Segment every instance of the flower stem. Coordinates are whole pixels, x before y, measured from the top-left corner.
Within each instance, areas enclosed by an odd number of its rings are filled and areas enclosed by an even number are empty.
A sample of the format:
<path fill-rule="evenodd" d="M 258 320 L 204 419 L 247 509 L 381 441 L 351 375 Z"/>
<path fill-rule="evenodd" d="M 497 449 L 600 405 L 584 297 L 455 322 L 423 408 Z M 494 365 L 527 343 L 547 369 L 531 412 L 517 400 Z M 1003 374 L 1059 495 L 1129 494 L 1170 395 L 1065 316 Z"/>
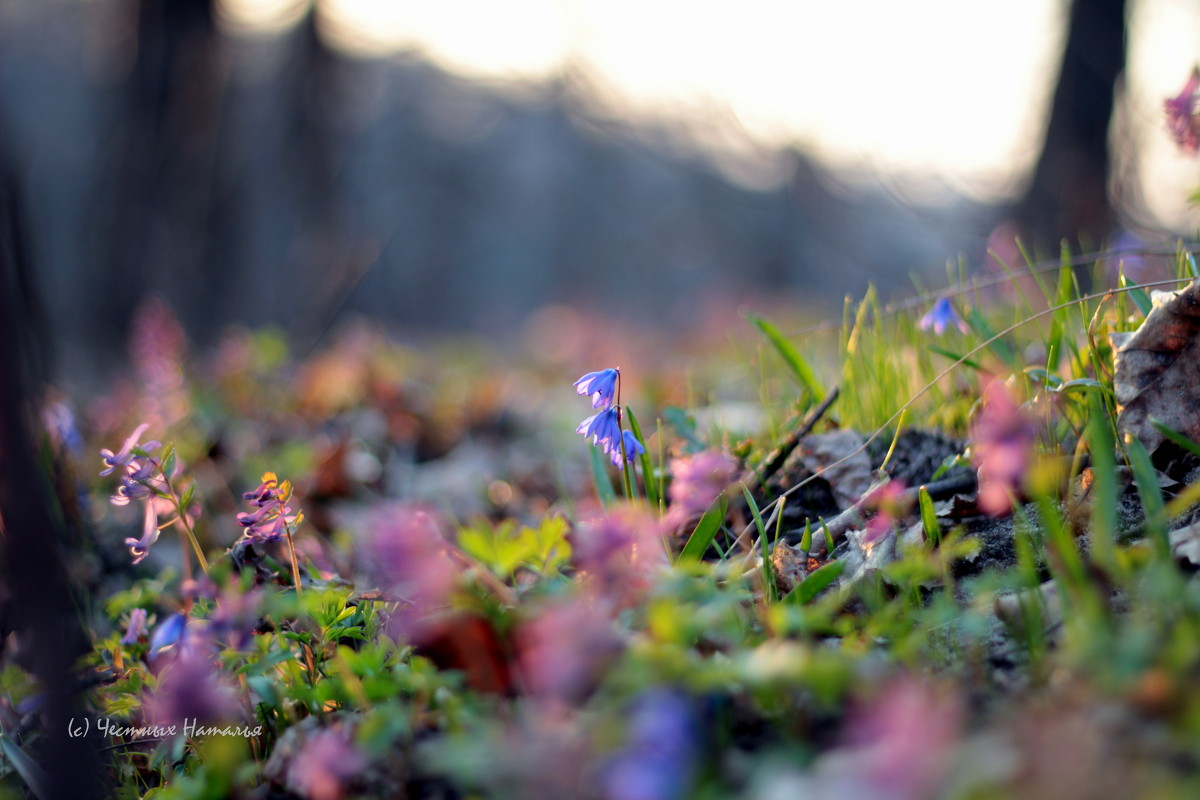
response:
<path fill-rule="evenodd" d="M 284 530 L 288 544 L 289 554 L 291 561 L 293 580 L 297 596 L 299 597 L 301 593 L 301 581 L 291 528 L 285 520 L 284 525 Z"/>
<path fill-rule="evenodd" d="M 184 532 L 189 543 L 203 571 L 207 575 L 209 571 L 208 563 L 188 518 L 180 497 L 170 478 L 166 473 L 161 462 L 151 459 L 157 467 L 169 494 L 169 498 L 174 506 L 177 514 L 177 522 Z M 187 559 L 186 550 L 184 550 L 184 569 L 185 577 L 190 577 L 190 565 Z"/>
<path fill-rule="evenodd" d="M 623 431 L 620 424 L 622 416 L 619 412 L 618 417 L 618 426 L 621 455 L 622 473 L 626 499 L 629 500 L 634 500 L 634 493 L 631 473 L 633 466 L 627 455 Z"/>

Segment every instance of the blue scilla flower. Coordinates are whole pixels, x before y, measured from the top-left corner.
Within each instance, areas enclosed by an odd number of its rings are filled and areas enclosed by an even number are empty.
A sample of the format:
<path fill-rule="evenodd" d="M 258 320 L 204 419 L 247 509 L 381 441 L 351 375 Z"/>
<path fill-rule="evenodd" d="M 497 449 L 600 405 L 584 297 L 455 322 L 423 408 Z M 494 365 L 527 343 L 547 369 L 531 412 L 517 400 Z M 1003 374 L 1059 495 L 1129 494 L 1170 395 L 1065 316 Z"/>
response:
<path fill-rule="evenodd" d="M 635 457 L 645 452 L 644 448 L 631 431 L 623 431 L 622 436 L 624 443 L 624 452 L 625 460 L 632 462 Z M 622 450 L 620 442 L 614 444 L 611 450 L 610 455 L 613 465 L 623 469 Z"/>
<path fill-rule="evenodd" d="M 180 642 L 185 632 L 187 616 L 177 613 L 169 616 L 156 627 L 150 637 L 149 652 L 155 654 Z"/>
<path fill-rule="evenodd" d="M 612 405 L 617 381 L 619 377 L 619 369 L 609 368 L 604 370 L 587 373 L 574 383 L 578 394 L 586 396 L 591 395 L 593 408 L 606 408 Z"/>
<path fill-rule="evenodd" d="M 610 453 L 614 445 L 619 451 L 621 434 L 619 410 L 615 407 L 610 407 L 582 421 L 578 427 L 576 432 L 591 440 L 593 444 L 601 447 L 606 453 Z"/>
<path fill-rule="evenodd" d="M 601 797 L 647 800 L 675 800 L 688 794 L 697 760 L 697 719 L 687 698 L 680 693 L 666 689 L 651 689 L 640 696 L 628 719 L 624 748 L 615 753 L 600 773 Z"/>
<path fill-rule="evenodd" d="M 918 327 L 922 330 L 927 330 L 932 327 L 937 335 L 943 334 L 947 327 L 954 326 L 964 333 L 968 333 L 968 327 L 948 298 L 943 296 L 938 299 L 930 310 L 918 321 Z"/>

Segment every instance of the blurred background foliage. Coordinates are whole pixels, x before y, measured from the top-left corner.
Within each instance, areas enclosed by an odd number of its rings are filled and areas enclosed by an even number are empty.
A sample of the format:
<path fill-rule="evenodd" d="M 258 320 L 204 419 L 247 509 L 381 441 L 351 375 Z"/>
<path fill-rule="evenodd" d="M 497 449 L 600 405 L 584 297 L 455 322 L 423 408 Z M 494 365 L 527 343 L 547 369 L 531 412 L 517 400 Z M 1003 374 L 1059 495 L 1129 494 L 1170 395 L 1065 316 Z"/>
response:
<path fill-rule="evenodd" d="M 983 268 L 987 250 L 1020 235 L 1055 256 L 1060 238 L 1094 250 L 1123 226 L 1152 244 L 1171 240 L 1188 218 L 1160 216 L 1143 188 L 1159 174 L 1131 153 L 1145 129 L 1161 140 L 1161 100 L 1181 83 L 1195 54 L 1160 48 L 1157 61 L 1143 55 L 1173 20 L 1188 20 L 1186 4 L 1155 0 L 1023 4 L 1004 15 L 995 3 L 962 13 L 930 0 L 899 13 L 868 2 L 839 17 L 829 3 L 759 4 L 734 18 L 709 6 L 595 9 L 579 3 L 431 4 L 272 0 L 10 0 L 0 8 L 0 154 L 30 287 L 70 373 L 87 372 L 123 349 L 134 310 L 151 293 L 172 305 L 193 342 L 212 343 L 230 323 L 281 325 L 302 352 L 345 314 L 371 314 L 410 334 L 479 331 L 503 343 L 528 330 L 531 314 L 549 305 L 576 306 L 612 318 L 652 317 L 677 329 L 716 309 L 787 299 L 836 318 L 845 292 L 860 294 L 871 280 L 888 296 L 917 271 L 936 284 L 947 258 Z M 674 102 L 638 90 L 668 84 L 671 65 L 702 78 L 727 76 L 731 86 L 685 87 Z M 749 86 L 794 116 L 755 126 L 760 110 L 745 110 Z M 1125 71 L 1128 38 L 1133 82 L 1170 74 L 1149 96 L 1130 99 Z M 788 55 L 819 60 L 814 71 L 788 73 Z M 574 28 L 554 41 L 551 23 L 567 17 Z M 614 33 L 610 59 L 595 42 Z M 995 42 L 1011 30 L 1024 31 L 1022 40 Z M 957 151 L 975 139 L 974 157 Z"/>

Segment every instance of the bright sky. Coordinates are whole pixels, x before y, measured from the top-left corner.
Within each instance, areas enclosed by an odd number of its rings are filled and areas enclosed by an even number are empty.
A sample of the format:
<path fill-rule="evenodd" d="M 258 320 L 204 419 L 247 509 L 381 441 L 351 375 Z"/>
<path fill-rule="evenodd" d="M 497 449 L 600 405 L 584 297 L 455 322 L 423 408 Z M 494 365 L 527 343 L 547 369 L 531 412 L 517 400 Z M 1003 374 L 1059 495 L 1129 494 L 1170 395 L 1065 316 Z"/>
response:
<path fill-rule="evenodd" d="M 733 137 L 769 144 L 798 143 L 835 165 L 854 165 L 885 173 L 932 174 L 960 188 L 993 195 L 1012 189 L 1012 179 L 1034 161 L 1059 55 L 1066 0 L 744 0 L 737 3 L 705 0 L 319 0 L 324 29 L 338 47 L 368 54 L 420 52 L 463 76 L 540 79 L 568 67 L 585 70 L 623 113 L 681 117 L 741 132 Z M 1200 167 L 1175 154 L 1161 129 L 1161 100 L 1180 87 L 1200 53 L 1200 5 L 1191 0 L 1132 0 L 1129 84 L 1135 98 L 1129 109 L 1132 127 L 1144 146 L 1138 164 L 1144 174 L 1162 175 L 1146 195 L 1161 217 L 1187 192 L 1174 184 L 1200 183 Z M 225 18 L 240 28 L 269 30 L 294 18 L 301 0 L 221 0 Z"/>

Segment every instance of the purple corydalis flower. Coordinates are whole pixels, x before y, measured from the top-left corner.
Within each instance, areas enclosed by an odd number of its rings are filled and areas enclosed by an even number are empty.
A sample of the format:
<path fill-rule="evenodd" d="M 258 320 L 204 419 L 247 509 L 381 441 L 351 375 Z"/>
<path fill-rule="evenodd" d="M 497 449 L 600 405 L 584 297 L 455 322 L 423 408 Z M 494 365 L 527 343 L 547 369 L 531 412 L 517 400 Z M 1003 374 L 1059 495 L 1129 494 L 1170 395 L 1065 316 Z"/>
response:
<path fill-rule="evenodd" d="M 947 773 L 950 762 L 949 756 L 959 740 L 963 711 L 956 695 L 906 677 L 890 682 L 873 702 L 852 715 L 847 727 L 847 754 L 854 756 L 844 760 L 842 769 L 852 769 L 854 774 L 850 787 L 860 791 L 846 791 L 846 796 L 884 796 L 898 800 L 911 800 L 939 796 L 938 788 Z"/>
<path fill-rule="evenodd" d="M 584 586 L 594 597 L 619 607 L 631 607 L 653 585 L 659 570 L 667 564 L 658 520 L 644 508 L 634 505 L 616 506 L 602 515 L 583 524 L 572 537 L 573 563 L 585 574 L 581 576 Z"/>
<path fill-rule="evenodd" d="M 619 369 L 609 368 L 599 371 L 587 373 L 574 383 L 578 394 L 586 396 L 591 395 L 593 408 L 606 408 L 612 405 L 616 384 L 619 378 Z"/>
<path fill-rule="evenodd" d="M 620 410 L 616 407 L 610 407 L 584 420 L 583 420 L 577 428 L 576 432 L 591 440 L 593 444 L 601 447 L 607 453 L 611 452 L 614 445 L 619 449 L 619 442 L 621 437 L 620 418 Z"/>
<path fill-rule="evenodd" d="M 155 440 L 143 444 L 139 444 L 140 437 L 149 426 L 147 422 L 137 427 L 131 435 L 125 440 L 120 451 L 116 453 L 106 448 L 99 451 L 106 468 L 98 474 L 106 477 L 119 467 L 128 467 L 137 462 L 138 457 L 133 451 L 135 447 L 147 452 L 158 447 L 160 443 Z"/>
<path fill-rule="evenodd" d="M 139 540 L 131 537 L 125 539 L 125 545 L 130 548 L 131 553 L 134 557 L 133 564 L 140 563 L 147 555 L 151 546 L 156 542 L 159 537 L 160 532 L 157 512 L 154 501 L 150 499 L 145 504 L 142 536 Z"/>
<path fill-rule="evenodd" d="M 147 613 L 145 609 L 141 608 L 135 608 L 130 613 L 129 620 L 126 631 L 120 642 L 124 645 L 129 645 L 133 644 L 146 635 L 146 629 Z"/>
<path fill-rule="evenodd" d="M 905 502 L 905 488 L 902 482 L 894 479 L 872 491 L 866 499 L 866 507 L 875 509 L 876 513 L 867 524 L 861 541 L 862 545 L 868 545 L 882 538 L 900 522 L 908 512 Z"/>
<path fill-rule="evenodd" d="M 236 691 L 226 678 L 221 675 L 219 664 L 214 661 L 208 647 L 201 642 L 193 642 L 180 650 L 163 666 L 158 678 L 156 687 L 144 703 L 149 720 L 158 725 L 176 725 L 179 732 L 189 722 L 202 725 L 231 720 L 239 716 L 239 705 Z"/>
<path fill-rule="evenodd" d="M 956 327 L 963 333 L 967 333 L 969 329 L 948 298 L 943 296 L 936 301 L 933 306 L 918 322 L 918 327 L 922 330 L 928 330 L 932 327 L 936 335 L 941 335 L 951 326 Z"/>
<path fill-rule="evenodd" d="M 971 428 L 971 442 L 972 460 L 977 469 L 979 479 L 978 502 L 981 509 L 994 517 L 1010 511 L 1013 495 L 1032 462 L 1035 428 L 1027 413 L 1019 406 L 1004 382 L 994 379 L 984 390 L 982 410 Z"/>
<path fill-rule="evenodd" d="M 624 443 L 624 459 L 622 459 L 622 449 L 620 444 L 614 444 L 611 449 L 610 457 L 614 466 L 623 469 L 624 465 L 624 461 L 633 461 L 635 457 L 645 452 L 643 447 L 631 431 L 623 431 L 621 438 Z"/>
<path fill-rule="evenodd" d="M 362 755 L 349 740 L 347 733 L 342 727 L 327 727 L 311 735 L 300 750 L 291 760 L 287 773 L 288 787 L 313 800 L 337 800 L 342 797 L 345 784 L 367 766 Z"/>
<path fill-rule="evenodd" d="M 291 495 L 291 487 L 289 481 L 280 482 L 274 473 L 269 472 L 262 475 L 262 481 L 256 489 L 242 496 L 258 509 L 252 512 L 241 512 L 237 514 L 237 522 L 246 529 L 245 537 L 257 542 L 267 542 L 276 541 L 302 520 L 302 515 L 293 513 L 293 509 L 285 504 Z"/>
<path fill-rule="evenodd" d="M 622 641 L 609 619 L 582 601 L 569 601 L 550 606 L 535 617 L 519 626 L 516 635 L 518 662 L 525 686 L 531 695 L 540 699 L 569 703 L 582 701 L 598 684 L 606 668 L 622 648 Z"/>
<path fill-rule="evenodd" d="M 110 497 L 110 501 L 113 505 L 122 506 L 126 505 L 132 500 L 140 500 L 149 498 L 164 487 L 164 480 L 155 476 L 156 465 L 148 460 L 134 459 L 124 466 L 126 471 L 119 479 L 119 484 L 115 494 Z"/>
<path fill-rule="evenodd" d="M 721 493 L 727 489 L 736 477 L 737 463 L 734 458 L 722 452 L 713 450 L 686 457 L 673 459 L 670 464 L 672 481 L 668 491 L 670 506 L 667 518 L 668 527 L 675 528 L 707 510 Z"/>
<path fill-rule="evenodd" d="M 258 542 L 270 542 L 279 540 L 284 534 L 286 529 L 297 524 L 298 516 L 291 513 L 293 509 L 289 506 L 276 507 L 272 506 L 265 506 L 254 512 L 247 513 L 241 512 L 237 514 L 237 522 L 246 529 L 244 535 L 248 538 Z"/>
<path fill-rule="evenodd" d="M 256 588 L 245 592 L 237 582 L 230 582 L 217 600 L 216 608 L 209 620 L 207 634 L 214 641 L 224 641 L 237 650 L 245 650 L 252 640 L 255 629 L 258 625 L 263 593 Z"/>
<path fill-rule="evenodd" d="M 266 473 L 261 484 L 255 489 L 249 492 L 243 493 L 243 499 L 260 508 L 268 505 L 280 499 L 280 489 L 278 480 L 274 473 Z"/>
<path fill-rule="evenodd" d="M 393 614 L 392 621 L 404 633 L 410 633 L 418 629 L 431 611 L 448 604 L 459 579 L 459 569 L 452 560 L 436 517 L 421 508 L 399 504 L 391 504 L 371 513 L 365 551 L 367 570 L 378 583 L 407 603 Z"/>
<path fill-rule="evenodd" d="M 1194 154 L 1200 151 L 1200 120 L 1197 116 L 1197 112 L 1200 108 L 1200 67 L 1195 67 L 1179 96 L 1164 101 L 1167 124 L 1172 135 L 1179 147 L 1187 153 Z"/>

